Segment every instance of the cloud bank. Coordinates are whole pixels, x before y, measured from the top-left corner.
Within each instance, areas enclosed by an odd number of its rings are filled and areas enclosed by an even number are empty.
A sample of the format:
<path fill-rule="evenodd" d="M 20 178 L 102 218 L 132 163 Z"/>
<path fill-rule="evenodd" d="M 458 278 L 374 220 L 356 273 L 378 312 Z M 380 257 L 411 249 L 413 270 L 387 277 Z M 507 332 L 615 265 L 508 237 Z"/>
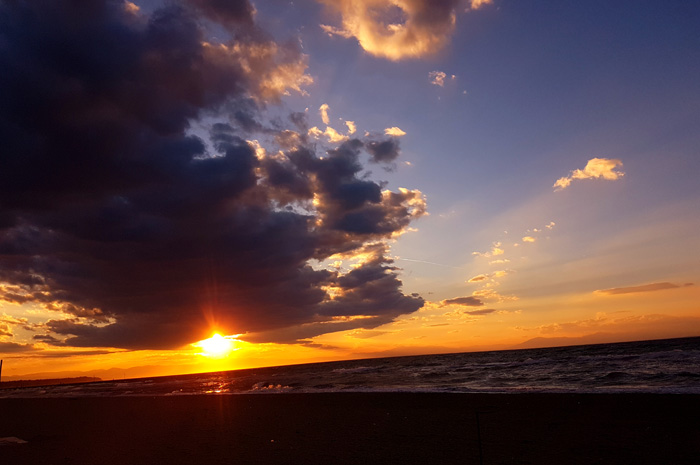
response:
<path fill-rule="evenodd" d="M 88 2 L 3 2 L 0 7 L 0 165 L 0 299 L 16 303 L 32 303 L 63 312 L 66 318 L 46 321 L 42 340 L 59 345 L 87 347 L 173 348 L 210 336 L 212 329 L 258 341 L 293 342 L 327 332 L 355 328 L 373 328 L 422 307 L 423 298 L 402 294 L 398 271 L 388 256 L 386 241 L 406 230 L 411 222 L 425 214 L 425 202 L 419 190 L 388 191 L 364 175 L 363 158 L 382 164 L 396 159 L 399 147 L 395 140 L 348 138 L 323 149 L 309 139 L 305 113 L 292 113 L 287 120 L 265 121 L 265 107 L 290 92 L 300 92 L 313 80 L 305 74 L 306 59 L 296 42 L 277 43 L 255 26 L 252 6 L 246 1 L 195 1 L 169 4 L 148 16 L 125 3 L 104 0 Z M 350 272 L 313 265 L 334 256 L 363 257 Z M 232 38 L 217 44 L 207 38 L 202 17 L 227 28 Z M 442 18 L 450 8 L 445 3 L 433 12 L 414 6 L 420 14 Z"/>

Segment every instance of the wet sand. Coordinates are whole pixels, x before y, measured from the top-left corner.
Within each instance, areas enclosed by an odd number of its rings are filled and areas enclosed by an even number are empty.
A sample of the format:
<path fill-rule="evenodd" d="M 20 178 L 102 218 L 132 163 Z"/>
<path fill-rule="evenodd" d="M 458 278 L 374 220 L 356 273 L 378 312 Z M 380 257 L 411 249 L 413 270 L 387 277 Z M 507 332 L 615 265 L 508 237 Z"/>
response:
<path fill-rule="evenodd" d="M 596 394 L 460 394 L 336 393 L 209 396 L 80 398 L 70 399 L 0 399 L 0 438 L 15 437 L 28 443 L 0 445 L 0 464 L 476 464 L 697 464 L 700 456 L 700 395 Z"/>

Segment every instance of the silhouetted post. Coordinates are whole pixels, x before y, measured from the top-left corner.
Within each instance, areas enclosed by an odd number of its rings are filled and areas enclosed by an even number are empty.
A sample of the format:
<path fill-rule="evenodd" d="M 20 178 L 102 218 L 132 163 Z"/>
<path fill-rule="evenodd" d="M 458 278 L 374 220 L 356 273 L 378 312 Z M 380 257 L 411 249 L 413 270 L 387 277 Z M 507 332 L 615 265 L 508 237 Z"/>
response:
<path fill-rule="evenodd" d="M 1 359 L 0 362 L 0 383 L 1 381 L 2 369 L 2 365 L 3 361 Z"/>

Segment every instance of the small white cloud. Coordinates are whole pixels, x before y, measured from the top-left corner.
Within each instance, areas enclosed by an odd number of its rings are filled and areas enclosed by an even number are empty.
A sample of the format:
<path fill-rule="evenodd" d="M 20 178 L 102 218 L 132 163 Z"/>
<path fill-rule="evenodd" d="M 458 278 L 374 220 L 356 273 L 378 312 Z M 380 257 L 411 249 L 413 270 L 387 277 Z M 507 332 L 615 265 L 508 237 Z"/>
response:
<path fill-rule="evenodd" d="M 562 190 L 569 186 L 573 180 L 584 179 L 595 179 L 616 180 L 624 176 L 624 172 L 615 170 L 615 168 L 620 167 L 624 164 L 618 159 L 594 158 L 589 160 L 583 170 L 579 169 L 572 171 L 569 176 L 558 179 L 552 187 L 556 190 Z"/>

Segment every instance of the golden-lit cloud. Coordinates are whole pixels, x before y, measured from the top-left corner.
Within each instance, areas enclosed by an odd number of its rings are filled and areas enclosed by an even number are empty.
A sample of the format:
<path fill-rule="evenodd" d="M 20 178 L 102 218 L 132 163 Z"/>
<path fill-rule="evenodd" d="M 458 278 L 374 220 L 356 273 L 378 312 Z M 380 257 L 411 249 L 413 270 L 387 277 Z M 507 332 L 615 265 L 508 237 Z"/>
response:
<path fill-rule="evenodd" d="M 324 135 L 326 135 L 331 143 L 337 143 L 342 142 L 349 139 L 349 137 L 340 133 L 333 128 L 329 126 L 328 126 L 324 132 Z"/>
<path fill-rule="evenodd" d="M 483 257 L 488 258 L 495 256 L 502 255 L 506 252 L 501 248 L 502 244 L 501 242 L 494 242 L 492 247 L 490 251 L 488 252 L 480 252 L 476 251 L 471 254 Z"/>
<path fill-rule="evenodd" d="M 619 159 L 593 158 L 589 160 L 583 170 L 579 169 L 572 171 L 570 175 L 558 179 L 552 187 L 556 190 L 562 190 L 566 188 L 571 184 L 573 180 L 592 179 L 616 180 L 624 176 L 624 172 L 615 170 L 623 165 Z"/>
<path fill-rule="evenodd" d="M 629 294 L 649 292 L 693 286 L 693 283 L 687 283 L 680 285 L 668 282 L 663 282 L 659 283 L 654 283 L 636 286 L 598 290 L 595 291 L 596 294 L 609 295 Z"/>
<path fill-rule="evenodd" d="M 347 127 L 347 134 L 343 134 L 334 128 L 330 126 L 330 118 L 329 114 L 330 108 L 328 104 L 324 103 L 319 108 L 319 113 L 323 122 L 326 126 L 325 130 L 322 130 L 315 126 L 308 129 L 307 134 L 317 139 L 323 136 L 327 138 L 330 143 L 340 143 L 349 140 L 349 136 L 350 136 L 356 133 L 357 129 L 356 125 L 354 121 L 346 121 L 345 124 Z"/>
<path fill-rule="evenodd" d="M 522 239 L 523 242 L 534 243 L 536 240 L 536 238 L 531 236 L 524 236 Z"/>
<path fill-rule="evenodd" d="M 362 48 L 370 54 L 392 60 L 423 57 L 439 51 L 448 41 L 454 29 L 456 18 L 456 9 L 460 0 L 442 0 L 438 1 L 418 0 L 320 0 L 325 4 L 339 12 L 341 16 L 342 27 L 321 25 L 322 29 L 330 35 L 335 35 L 345 38 L 355 37 Z"/>
<path fill-rule="evenodd" d="M 308 134 L 316 138 L 320 138 L 322 136 L 326 136 L 329 142 L 333 143 L 337 143 L 345 141 L 349 139 L 349 136 L 340 133 L 331 127 L 329 125 L 323 132 L 317 127 L 313 127 L 308 130 Z"/>
<path fill-rule="evenodd" d="M 473 277 L 466 281 L 469 283 L 477 283 L 489 281 L 492 281 L 496 279 L 501 278 L 505 276 L 514 272 L 513 270 L 499 270 L 491 273 L 485 274 L 480 274 Z"/>
<path fill-rule="evenodd" d="M 439 71 L 432 71 L 429 73 L 429 77 L 431 84 L 442 87 L 444 87 L 444 83 L 447 76 L 445 72 Z"/>
<path fill-rule="evenodd" d="M 512 273 L 513 273 L 513 270 L 500 270 L 492 273 L 490 275 L 491 278 L 500 278 Z"/>
<path fill-rule="evenodd" d="M 499 302 L 516 301 L 520 299 L 517 296 L 511 295 L 503 295 L 501 294 L 491 287 L 486 287 L 479 290 L 473 291 L 472 295 L 481 299 L 493 300 L 494 301 Z"/>
<path fill-rule="evenodd" d="M 12 336 L 12 332 L 9 325 L 4 323 L 0 323 L 0 337 L 6 336 L 10 337 Z"/>
<path fill-rule="evenodd" d="M 264 101 L 278 102 L 282 95 L 290 95 L 290 90 L 305 95 L 304 87 L 313 83 L 313 78 L 305 73 L 307 68 L 307 55 L 295 53 L 295 46 L 290 44 L 283 46 L 271 41 L 250 43 L 238 42 L 227 44 L 219 44 L 203 43 L 203 50 L 206 60 L 225 69 L 230 66 L 232 72 L 242 72 L 251 83 L 257 88 L 254 97 Z M 211 82 L 212 87 L 220 84 L 216 82 Z"/>
<path fill-rule="evenodd" d="M 406 132 L 397 127 L 389 127 L 391 128 L 386 128 L 384 132 L 387 136 L 388 135 L 396 137 L 400 137 L 406 135 Z"/>
<path fill-rule="evenodd" d="M 329 105 L 325 103 L 320 106 L 319 110 L 320 112 L 321 118 L 324 124 L 329 125 L 330 123 L 329 114 L 328 116 Z"/>
<path fill-rule="evenodd" d="M 465 297 L 459 297 L 445 300 L 441 301 L 441 306 L 451 305 L 455 305 L 472 307 L 477 306 L 483 306 L 483 302 L 479 298 L 472 296 L 467 296 Z"/>
<path fill-rule="evenodd" d="M 124 10 L 129 13 L 132 14 L 136 14 L 140 11 L 140 7 L 137 5 L 129 1 L 125 1 L 124 4 Z"/>
<path fill-rule="evenodd" d="M 493 3 L 493 0 L 470 0 L 470 9 L 475 10 L 479 9 L 482 7 Z"/>

